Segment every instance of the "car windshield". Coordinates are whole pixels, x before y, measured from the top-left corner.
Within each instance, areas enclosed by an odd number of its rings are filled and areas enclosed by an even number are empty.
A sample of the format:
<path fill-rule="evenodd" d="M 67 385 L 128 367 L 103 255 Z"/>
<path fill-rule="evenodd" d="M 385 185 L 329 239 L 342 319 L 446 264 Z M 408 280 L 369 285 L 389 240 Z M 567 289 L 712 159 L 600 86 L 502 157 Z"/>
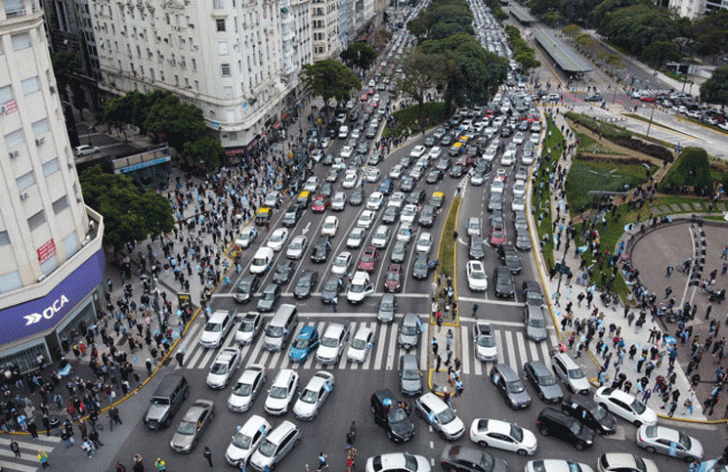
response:
<path fill-rule="evenodd" d="M 241 293 L 245 293 L 249 292 L 251 287 L 251 283 L 246 281 L 245 282 L 241 282 L 238 286 L 238 292 Z"/>
<path fill-rule="evenodd" d="M 317 399 L 317 394 L 314 390 L 306 389 L 301 395 L 300 400 L 303 402 L 311 404 L 315 403 Z"/>
<path fill-rule="evenodd" d="M 391 409 L 389 413 L 387 418 L 389 423 L 392 424 L 401 422 L 407 419 L 408 416 L 405 410 L 401 408 L 397 408 L 395 409 Z"/>
<path fill-rule="evenodd" d="M 355 293 L 363 293 L 365 288 L 363 284 L 352 284 L 350 287 L 350 292 Z"/>
<path fill-rule="evenodd" d="M 600 405 L 595 405 L 590 411 L 597 421 L 600 421 L 606 418 L 608 414 L 607 410 Z"/>
<path fill-rule="evenodd" d="M 637 469 L 643 472 L 647 470 L 646 465 L 642 458 L 638 456 L 634 455 L 633 458 L 634 456 L 635 465 Z"/>
<path fill-rule="evenodd" d="M 568 371 L 568 377 L 571 379 L 580 379 L 585 377 L 585 375 L 581 369 L 577 368 L 578 369 L 572 369 Z"/>
<path fill-rule="evenodd" d="M 233 394 L 240 396 L 249 396 L 252 392 L 253 388 L 252 384 L 241 383 L 237 383 L 233 390 Z"/>
<path fill-rule="evenodd" d="M 484 279 L 485 277 L 484 273 L 477 270 L 475 270 L 471 272 L 471 276 L 473 279 L 480 280 Z"/>
<path fill-rule="evenodd" d="M 418 370 L 412 369 L 405 369 L 402 374 L 402 379 L 407 380 L 419 380 L 420 378 L 420 373 Z"/>
<path fill-rule="evenodd" d="M 270 241 L 273 242 L 278 242 L 282 240 L 284 235 L 282 234 L 284 233 L 275 233 L 271 236 Z"/>
<path fill-rule="evenodd" d="M 276 337 L 281 337 L 283 333 L 283 329 L 284 328 L 280 327 L 269 326 L 266 331 L 266 335 L 269 337 L 278 338 Z"/>
<path fill-rule="evenodd" d="M 545 320 L 543 319 L 533 318 L 529 318 L 528 325 L 532 327 L 541 328 L 545 327 Z M 570 376 L 571 378 L 571 373 Z"/>
<path fill-rule="evenodd" d="M 338 345 L 338 338 L 324 337 L 321 340 L 321 345 L 325 347 L 337 347 Z"/>
<path fill-rule="evenodd" d="M 542 304 L 542 297 L 539 293 L 529 290 L 527 293 L 527 299 L 529 303 L 533 303 L 534 302 L 538 304 Z"/>
<path fill-rule="evenodd" d="M 491 336 L 486 336 L 482 335 L 478 337 L 477 345 L 481 347 L 488 347 L 488 348 L 497 346 L 496 345 L 495 338 Z"/>
<path fill-rule="evenodd" d="M 552 375 L 546 375 L 539 377 L 538 380 L 539 385 L 544 386 L 552 386 L 557 384 L 557 382 L 556 378 Z"/>
<path fill-rule="evenodd" d="M 255 323 L 252 321 L 242 322 L 239 331 L 244 332 L 251 332 L 253 331 L 255 327 Z"/>
<path fill-rule="evenodd" d="M 448 408 L 443 411 L 437 415 L 438 421 L 439 419 L 440 424 L 444 425 L 449 423 L 453 421 L 456 417 L 453 411 L 449 408 Z"/>
<path fill-rule="evenodd" d="M 347 264 L 347 259 L 345 258 L 336 258 L 334 262 L 334 266 L 341 267 L 345 267 Z"/>
<path fill-rule="evenodd" d="M 491 454 L 483 453 L 482 458 L 479 465 L 480 465 L 480 469 L 484 471 L 489 471 L 493 470 L 494 466 L 494 458 Z"/>
<path fill-rule="evenodd" d="M 291 245 L 290 247 L 293 249 L 299 249 L 303 247 L 303 241 L 299 240 L 294 240 Z"/>
<path fill-rule="evenodd" d="M 400 279 L 399 274 L 399 272 L 393 271 L 392 272 L 388 272 L 386 279 L 386 280 L 391 281 L 397 281 Z"/>
<path fill-rule="evenodd" d="M 505 258 L 506 262 L 517 263 L 521 262 L 520 261 L 520 259 L 518 255 L 514 253 L 508 253 L 510 254 L 506 254 Z"/>
<path fill-rule="evenodd" d="M 168 405 L 169 403 L 169 399 L 167 398 L 152 398 L 151 403 L 154 405 Z"/>
<path fill-rule="evenodd" d="M 582 429 L 582 425 L 580 422 L 576 421 L 571 421 L 569 427 L 569 428 L 574 434 L 578 436 L 581 433 Z"/>
<path fill-rule="evenodd" d="M 354 349 L 361 350 L 365 349 L 367 344 L 366 340 L 357 338 L 355 338 L 351 343 L 351 347 Z"/>
<path fill-rule="evenodd" d="M 417 331 L 416 332 L 416 327 L 412 325 L 402 325 L 401 329 L 401 333 L 405 335 L 415 335 Z"/>
<path fill-rule="evenodd" d="M 380 305 L 380 310 L 385 311 L 393 311 L 394 309 L 393 303 L 387 302 L 382 302 Z"/>
<path fill-rule="evenodd" d="M 305 288 L 309 286 L 310 279 L 308 278 L 302 278 L 300 279 L 299 279 L 296 285 L 297 285 L 297 287 Z"/>
<path fill-rule="evenodd" d="M 258 452 L 262 455 L 266 457 L 272 457 L 276 450 L 276 448 L 275 444 L 266 439 L 261 444 L 258 449 Z"/>
<path fill-rule="evenodd" d="M 212 332 L 220 332 L 222 329 L 222 324 L 220 323 L 212 322 L 208 322 L 205 327 L 205 331 Z"/>
<path fill-rule="evenodd" d="M 510 382 L 506 384 L 506 385 L 508 392 L 513 393 L 520 393 L 524 391 L 525 391 L 525 386 L 522 381 L 518 380 L 516 381 Z"/>
<path fill-rule="evenodd" d="M 232 444 L 241 449 L 249 449 L 252 444 L 252 437 L 241 433 L 237 433 L 233 438 Z"/>
<path fill-rule="evenodd" d="M 282 399 L 286 398 L 288 394 L 288 390 L 287 387 L 279 386 L 275 386 L 273 387 L 272 387 L 269 394 L 271 398 L 278 399 Z"/>
<path fill-rule="evenodd" d="M 183 435 L 193 435 L 196 430 L 196 423 L 194 422 L 182 420 L 177 429 L 177 433 Z"/>
<path fill-rule="evenodd" d="M 226 373 L 228 369 L 226 364 L 221 362 L 219 363 L 214 363 L 212 367 L 211 368 L 211 373 L 217 375 L 221 375 Z"/>
<path fill-rule="evenodd" d="M 299 338 L 298 338 L 293 342 L 293 347 L 299 349 L 305 349 L 309 347 L 310 341 L 309 339 Z"/>
<path fill-rule="evenodd" d="M 524 433 L 522 428 L 518 426 L 514 425 L 511 425 L 510 432 L 510 436 L 517 442 L 522 442 L 524 437 Z"/>
<path fill-rule="evenodd" d="M 634 412 L 638 414 L 643 414 L 646 410 L 646 406 L 642 403 L 639 401 L 635 399 L 631 404 L 631 406 Z"/>

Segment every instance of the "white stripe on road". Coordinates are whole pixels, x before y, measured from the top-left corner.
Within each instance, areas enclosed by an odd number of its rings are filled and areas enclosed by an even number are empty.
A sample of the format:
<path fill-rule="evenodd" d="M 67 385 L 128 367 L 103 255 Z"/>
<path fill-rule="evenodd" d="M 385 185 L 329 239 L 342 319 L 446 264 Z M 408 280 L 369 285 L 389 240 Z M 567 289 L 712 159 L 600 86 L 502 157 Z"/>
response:
<path fill-rule="evenodd" d="M 392 327 L 389 345 L 388 347 L 386 363 L 386 370 L 392 370 L 393 368 L 395 357 L 395 351 L 397 346 L 397 342 L 398 324 L 392 322 Z"/>
<path fill-rule="evenodd" d="M 36 472 L 39 468 L 36 466 L 28 466 L 21 464 L 0 460 L 0 467 L 3 467 L 3 470 L 7 469 L 8 470 L 16 470 L 22 472 Z M 3 451 L 3 455 L 7 455 L 9 456 L 14 454 Z M 49 460 L 49 465 L 52 462 Z M 37 459 L 34 460 L 37 462 Z"/>
<path fill-rule="evenodd" d="M 368 370 L 371 368 L 371 364 L 374 356 L 373 350 L 375 349 L 370 349 L 370 350 L 369 354 L 365 360 L 362 364 L 362 369 L 364 370 Z M 370 322 L 368 326 L 370 330 L 374 333 L 376 332 L 376 322 Z M 373 344 L 375 343 L 374 338 L 373 336 L 372 338 Z"/>
<path fill-rule="evenodd" d="M 465 374 L 470 374 L 470 355 L 469 348 L 468 327 L 464 325 L 461 325 L 461 345 L 462 367 L 462 372 Z"/>
<path fill-rule="evenodd" d="M 518 368 L 514 361 L 516 357 L 515 346 L 513 341 L 512 332 L 504 332 L 508 354 L 509 361 L 509 365 L 517 372 Z"/>
<path fill-rule="evenodd" d="M 519 354 L 523 357 L 524 362 L 528 360 L 527 355 L 525 338 L 521 332 L 517 332 L 515 333 L 518 346 L 518 350 Z M 519 364 L 523 365 L 523 362 L 519 362 L 518 360 L 514 359 L 511 361 L 511 365 L 516 372 L 519 372 Z"/>
<path fill-rule="evenodd" d="M 427 368 L 428 364 L 428 360 L 429 336 L 429 327 L 432 326 L 428 323 L 424 323 L 421 335 L 421 340 L 419 348 L 420 350 L 420 369 L 423 370 Z"/>
<path fill-rule="evenodd" d="M 382 365 L 382 361 L 385 345 L 386 334 L 390 327 L 383 324 L 379 333 L 378 339 L 376 343 L 376 358 L 374 362 L 374 366 L 378 366 Z"/>
<path fill-rule="evenodd" d="M 503 332 L 499 330 L 495 330 L 496 343 L 497 347 L 497 363 L 502 364 L 504 361 L 504 352 L 505 348 Z"/>

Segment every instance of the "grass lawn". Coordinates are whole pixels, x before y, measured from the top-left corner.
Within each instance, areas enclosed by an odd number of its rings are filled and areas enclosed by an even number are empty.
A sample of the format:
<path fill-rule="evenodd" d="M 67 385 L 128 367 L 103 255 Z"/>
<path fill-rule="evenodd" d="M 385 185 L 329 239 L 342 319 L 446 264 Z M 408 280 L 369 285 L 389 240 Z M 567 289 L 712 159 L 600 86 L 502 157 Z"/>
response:
<path fill-rule="evenodd" d="M 413 132 L 419 131 L 421 128 L 419 121 L 419 105 L 415 105 L 398 110 L 392 114 L 397 121 L 397 126 L 394 128 L 385 127 L 382 137 L 395 136 L 399 136 L 409 129 Z M 444 102 L 430 102 L 424 104 L 424 116 L 426 120 L 425 126 L 429 128 L 441 124 L 445 119 L 445 106 Z"/>
<path fill-rule="evenodd" d="M 597 141 L 591 137 L 583 133 L 576 133 L 579 138 L 579 145 L 577 150 L 583 153 L 593 153 L 617 155 L 625 155 L 617 152 L 611 147 L 601 142 Z"/>
<path fill-rule="evenodd" d="M 438 272 L 451 277 L 455 271 L 455 264 L 456 242 L 452 236 L 456 228 L 460 206 L 462 199 L 461 197 L 455 197 L 448 212 L 447 217 L 440 236 L 440 242 L 438 246 L 438 259 L 439 261 Z"/>

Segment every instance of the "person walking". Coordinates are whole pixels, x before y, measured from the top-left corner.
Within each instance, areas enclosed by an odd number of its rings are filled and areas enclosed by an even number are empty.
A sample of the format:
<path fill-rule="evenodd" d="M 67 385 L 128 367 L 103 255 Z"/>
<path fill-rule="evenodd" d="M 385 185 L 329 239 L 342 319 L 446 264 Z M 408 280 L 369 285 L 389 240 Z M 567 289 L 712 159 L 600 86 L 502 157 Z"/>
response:
<path fill-rule="evenodd" d="M 209 447 L 205 446 L 202 453 L 203 457 L 208 461 L 210 469 L 211 468 L 213 468 L 212 453 Z"/>
<path fill-rule="evenodd" d="M 21 452 L 18 444 L 14 439 L 10 444 L 10 448 L 11 450 L 14 454 L 15 458 L 20 458 L 21 456 Z"/>
<path fill-rule="evenodd" d="M 317 470 L 319 472 L 323 470 L 324 469 L 328 469 L 329 467 L 328 463 L 327 462 L 327 457 L 328 457 L 323 451 L 319 454 L 318 458 L 318 462 L 319 462 Z"/>
<path fill-rule="evenodd" d="M 46 452 L 44 450 L 40 449 L 37 456 L 40 463 L 43 469 L 49 467 L 48 456 Z"/>
<path fill-rule="evenodd" d="M 154 464 L 157 471 L 166 471 L 166 462 L 160 458 L 157 458 L 157 459 Z"/>
<path fill-rule="evenodd" d="M 112 406 L 108 411 L 108 413 L 110 417 L 111 424 L 115 423 L 121 425 L 122 425 L 122 422 L 119 415 L 119 411 L 117 407 L 116 406 Z"/>
<path fill-rule="evenodd" d="M 37 431 L 38 429 L 36 424 L 34 420 L 32 420 L 27 424 L 27 429 L 33 439 L 38 439 L 39 436 Z"/>
<path fill-rule="evenodd" d="M 132 470 L 134 472 L 144 472 L 143 457 L 139 454 L 135 454 L 134 456 Z"/>
<path fill-rule="evenodd" d="M 125 467 L 121 462 L 117 462 L 116 466 L 115 467 L 115 472 L 126 472 L 126 468 Z"/>

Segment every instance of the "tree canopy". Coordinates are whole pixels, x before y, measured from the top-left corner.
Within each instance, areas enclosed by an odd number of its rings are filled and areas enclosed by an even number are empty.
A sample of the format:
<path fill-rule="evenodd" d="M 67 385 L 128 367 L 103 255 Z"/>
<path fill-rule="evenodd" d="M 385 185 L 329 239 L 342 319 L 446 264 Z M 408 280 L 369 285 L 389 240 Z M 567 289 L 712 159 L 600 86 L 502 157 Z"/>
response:
<path fill-rule="evenodd" d="M 59 92 L 65 96 L 67 93 L 67 88 L 72 82 L 72 78 L 74 74 L 82 71 L 82 63 L 80 57 L 75 54 L 64 52 L 59 53 L 53 53 L 51 56 L 52 65 L 56 80 Z"/>
<path fill-rule="evenodd" d="M 378 53 L 372 46 L 364 42 L 356 42 L 351 44 L 343 51 L 340 54 L 341 59 L 350 67 L 355 66 L 365 70 L 369 68 L 376 60 Z"/>
<path fill-rule="evenodd" d="M 680 30 L 676 16 L 665 10 L 654 8 L 648 5 L 638 4 L 616 10 L 608 14 L 599 25 L 597 32 L 615 44 L 635 54 L 639 54 L 649 45 L 657 41 L 670 41 L 679 36 Z"/>
<path fill-rule="evenodd" d="M 145 240 L 149 235 L 157 235 L 171 231 L 175 223 L 170 204 L 167 198 L 150 189 L 142 194 L 128 176 L 103 173 L 99 166 L 94 166 L 81 174 L 79 178 L 85 203 L 96 210 L 104 217 L 105 229 L 104 239 L 117 250 L 124 248 L 127 243 Z"/>
<path fill-rule="evenodd" d="M 710 79 L 709 79 L 700 86 L 701 99 L 706 102 L 723 105 L 723 106 L 728 105 L 728 64 L 715 69 Z"/>
<path fill-rule="evenodd" d="M 427 92 L 439 84 L 444 84 L 452 73 L 453 65 L 447 56 L 443 54 L 425 54 L 418 48 L 408 55 L 402 63 L 402 78 L 398 80 L 398 88 L 418 102 L 419 108 L 419 119 L 420 123 L 424 123 L 424 104 Z"/>
<path fill-rule="evenodd" d="M 349 99 L 352 89 L 361 89 L 361 82 L 353 71 L 343 64 L 332 59 L 326 59 L 310 64 L 305 64 L 302 66 L 301 79 L 306 90 L 314 96 L 321 96 L 327 105 L 332 97 L 338 102 L 345 101 Z"/>
<path fill-rule="evenodd" d="M 680 61 L 681 55 L 678 51 L 678 45 L 671 41 L 655 41 L 645 48 L 641 55 L 641 59 L 646 63 L 654 67 L 661 67 L 666 63 L 672 61 Z"/>
<path fill-rule="evenodd" d="M 683 186 L 693 187 L 697 195 L 713 195 L 713 183 L 710 172 L 710 166 L 707 153 L 704 149 L 695 147 L 688 147 L 683 150 L 663 182 L 664 187 L 669 183 L 671 192 L 677 192 Z"/>

